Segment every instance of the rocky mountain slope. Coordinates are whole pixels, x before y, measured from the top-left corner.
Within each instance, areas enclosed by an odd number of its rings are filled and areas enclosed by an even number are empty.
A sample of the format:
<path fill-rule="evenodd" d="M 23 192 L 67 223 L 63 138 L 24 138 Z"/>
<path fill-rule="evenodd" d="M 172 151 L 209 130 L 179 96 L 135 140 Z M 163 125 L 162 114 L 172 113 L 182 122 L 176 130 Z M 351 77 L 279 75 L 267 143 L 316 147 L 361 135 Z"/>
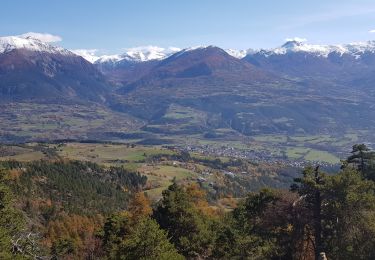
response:
<path fill-rule="evenodd" d="M 109 86 L 105 78 L 94 65 L 77 55 L 65 49 L 51 45 L 29 37 L 25 38 L 17 37 L 0 37 L 0 98 L 4 100 L 18 101 L 21 100 L 36 100 L 43 101 L 54 100 L 58 101 L 75 99 L 101 102 L 105 100 L 109 90 Z"/>

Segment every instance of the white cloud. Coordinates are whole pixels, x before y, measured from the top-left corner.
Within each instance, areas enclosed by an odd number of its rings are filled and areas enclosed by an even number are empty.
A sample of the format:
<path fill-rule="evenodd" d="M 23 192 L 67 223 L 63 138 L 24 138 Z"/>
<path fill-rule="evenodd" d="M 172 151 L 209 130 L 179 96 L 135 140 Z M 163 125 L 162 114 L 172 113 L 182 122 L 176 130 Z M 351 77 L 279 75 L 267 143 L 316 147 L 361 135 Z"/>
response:
<path fill-rule="evenodd" d="M 375 33 L 375 29 L 371 30 L 370 29 L 369 33 Z"/>
<path fill-rule="evenodd" d="M 284 40 L 288 42 L 291 41 L 301 42 L 305 42 L 308 40 L 306 38 L 294 37 L 292 38 L 287 38 Z"/>
<path fill-rule="evenodd" d="M 58 42 L 62 41 L 62 38 L 59 36 L 46 33 L 39 33 L 33 32 L 29 32 L 18 36 L 24 38 L 29 37 L 40 40 L 40 41 L 48 43 Z"/>

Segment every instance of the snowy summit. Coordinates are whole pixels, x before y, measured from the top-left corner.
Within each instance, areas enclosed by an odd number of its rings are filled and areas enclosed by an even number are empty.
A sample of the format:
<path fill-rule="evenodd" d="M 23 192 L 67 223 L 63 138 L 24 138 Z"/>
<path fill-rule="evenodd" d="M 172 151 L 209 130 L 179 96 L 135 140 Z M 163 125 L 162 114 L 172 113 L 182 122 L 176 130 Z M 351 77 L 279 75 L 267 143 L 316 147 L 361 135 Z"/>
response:
<path fill-rule="evenodd" d="M 71 52 L 63 48 L 54 46 L 45 42 L 42 42 L 41 40 L 34 38 L 31 36 L 24 36 L 20 35 L 22 36 L 12 36 L 0 37 L 0 53 L 6 53 L 11 51 L 15 49 L 25 49 L 33 51 L 42 52 L 55 53 L 67 55 L 72 54 Z"/>
<path fill-rule="evenodd" d="M 308 44 L 305 39 L 294 38 L 289 40 L 284 44 L 280 47 L 268 50 L 264 49 L 261 50 L 257 53 L 268 57 L 272 55 L 283 55 L 289 53 L 294 53 L 298 52 L 307 53 L 315 55 L 324 57 L 328 57 L 332 53 L 336 53 L 340 55 L 347 54 L 352 55 L 356 57 L 366 52 L 375 52 L 375 41 L 371 41 L 354 43 L 347 44 L 329 45 L 324 45 Z"/>

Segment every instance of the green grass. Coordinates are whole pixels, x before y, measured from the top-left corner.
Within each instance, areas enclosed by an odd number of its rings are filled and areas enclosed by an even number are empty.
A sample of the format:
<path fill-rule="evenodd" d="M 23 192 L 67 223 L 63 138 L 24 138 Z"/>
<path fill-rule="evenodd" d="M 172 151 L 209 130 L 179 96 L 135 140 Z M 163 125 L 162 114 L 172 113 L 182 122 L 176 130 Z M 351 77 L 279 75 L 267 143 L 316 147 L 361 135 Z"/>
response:
<path fill-rule="evenodd" d="M 301 147 L 291 147 L 286 150 L 286 156 L 287 154 L 288 158 L 295 159 L 303 159 L 304 157 L 310 150 L 309 148 Z"/>
<path fill-rule="evenodd" d="M 176 180 L 181 180 L 186 179 L 195 175 L 195 173 L 186 169 L 172 166 L 158 166 L 153 172 L 161 176 L 165 176 L 170 180 L 174 180 L 172 179 L 176 178 Z"/>
<path fill-rule="evenodd" d="M 304 159 L 310 161 L 318 161 L 325 162 L 333 164 L 339 163 L 340 161 L 340 159 L 334 155 L 324 151 L 313 150 L 312 148 L 304 157 Z"/>
<path fill-rule="evenodd" d="M 204 112 L 188 107 L 178 106 L 180 105 L 175 104 L 171 104 L 163 118 L 170 119 L 184 119 L 189 121 L 189 123 L 198 123 L 206 119 L 206 115 Z"/>
<path fill-rule="evenodd" d="M 260 136 L 255 136 L 252 138 L 256 141 L 264 142 L 281 143 L 285 143 L 287 140 L 287 136 L 283 135 L 258 135 Z"/>
<path fill-rule="evenodd" d="M 315 144 L 327 142 L 331 142 L 335 141 L 335 138 L 334 138 L 329 135 L 308 135 L 306 136 L 294 136 L 290 137 L 291 140 L 300 143 L 308 143 Z"/>
<path fill-rule="evenodd" d="M 184 168 L 162 165 L 151 167 L 147 165 L 147 173 L 143 173 L 148 177 L 149 182 L 157 186 L 157 187 L 146 191 L 147 195 L 153 200 L 158 200 L 161 196 L 163 191 L 169 187 L 172 183 L 173 179 L 177 181 L 186 181 L 196 176 L 197 175 L 193 172 Z"/>
<path fill-rule="evenodd" d="M 304 147 L 291 147 L 287 149 L 286 153 L 288 157 L 289 158 L 301 160 L 312 161 L 317 161 L 335 164 L 340 162 L 340 159 L 336 156 L 328 152 Z"/>
<path fill-rule="evenodd" d="M 152 189 L 145 191 L 145 192 L 149 198 L 153 201 L 155 201 L 161 198 L 162 194 L 162 193 L 166 188 L 172 184 L 172 182 L 168 182 L 168 184 L 162 186 L 157 188 Z"/>
<path fill-rule="evenodd" d="M 87 137 L 87 133 L 90 132 L 91 136 L 97 134 L 99 135 L 103 133 L 103 129 L 109 132 L 124 132 L 138 129 L 141 125 L 139 121 L 123 113 L 119 114 L 110 110 L 103 106 L 91 104 L 92 105 L 62 105 L 52 106 L 44 104 L 26 103 L 19 103 L 15 104 L 11 103 L 9 105 L 2 107 L 2 113 L 0 113 L 0 127 L 4 136 L 9 135 L 20 137 L 26 137 L 30 141 L 43 139 L 44 140 L 67 139 L 82 139 Z"/>
<path fill-rule="evenodd" d="M 161 154 L 173 154 L 173 151 L 156 147 L 150 147 L 142 146 L 138 145 L 133 148 L 127 145 L 93 144 L 67 143 L 62 149 L 59 153 L 63 157 L 71 159 L 87 160 L 94 161 L 98 163 L 108 163 L 108 161 L 120 160 L 127 161 L 131 163 L 135 163 L 144 160 L 147 156 Z"/>
<path fill-rule="evenodd" d="M 12 155 L 4 156 L 0 157 L 0 160 L 15 160 L 25 162 L 29 161 L 40 160 L 45 158 L 45 156 L 42 152 L 38 151 L 35 151 L 32 149 L 23 148 L 14 146 L 15 147 L 11 147 L 13 152 L 16 154 Z"/>

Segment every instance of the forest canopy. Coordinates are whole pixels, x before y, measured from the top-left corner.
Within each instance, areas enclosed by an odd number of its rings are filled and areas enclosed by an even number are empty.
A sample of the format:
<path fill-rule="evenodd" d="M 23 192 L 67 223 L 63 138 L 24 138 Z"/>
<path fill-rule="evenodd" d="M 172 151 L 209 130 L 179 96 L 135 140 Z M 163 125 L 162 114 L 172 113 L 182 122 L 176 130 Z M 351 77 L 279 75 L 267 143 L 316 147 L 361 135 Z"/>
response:
<path fill-rule="evenodd" d="M 38 161 L 27 163 L 8 161 L 1 163 L 0 196 L 0 258 L 5 259 L 126 259 L 320 259 L 324 255 L 329 259 L 375 259 L 375 154 L 366 145 L 355 145 L 350 157 L 342 163 L 342 168 L 335 174 L 323 172 L 319 166 L 307 166 L 292 183 L 290 189 L 278 189 L 264 188 L 256 192 L 250 192 L 243 198 L 238 200 L 233 210 L 227 210 L 213 205 L 207 199 L 207 191 L 197 183 L 180 184 L 174 181 L 163 193 L 160 200 L 152 201 L 144 192 L 147 178 L 138 173 L 119 167 L 105 167 L 91 162 L 69 161 Z"/>

